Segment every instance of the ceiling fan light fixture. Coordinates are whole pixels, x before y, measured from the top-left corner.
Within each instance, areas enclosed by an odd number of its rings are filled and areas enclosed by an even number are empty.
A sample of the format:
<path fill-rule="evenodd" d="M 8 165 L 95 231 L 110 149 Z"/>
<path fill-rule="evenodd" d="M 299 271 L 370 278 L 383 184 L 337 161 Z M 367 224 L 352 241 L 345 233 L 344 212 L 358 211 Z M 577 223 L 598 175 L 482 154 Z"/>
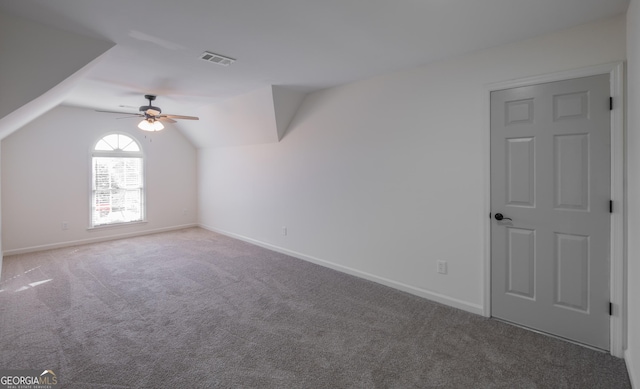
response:
<path fill-rule="evenodd" d="M 138 124 L 138 128 L 145 131 L 152 131 L 150 132 L 159 131 L 163 129 L 164 129 L 164 125 L 160 122 L 153 119 L 146 119 L 142 121 Z"/>

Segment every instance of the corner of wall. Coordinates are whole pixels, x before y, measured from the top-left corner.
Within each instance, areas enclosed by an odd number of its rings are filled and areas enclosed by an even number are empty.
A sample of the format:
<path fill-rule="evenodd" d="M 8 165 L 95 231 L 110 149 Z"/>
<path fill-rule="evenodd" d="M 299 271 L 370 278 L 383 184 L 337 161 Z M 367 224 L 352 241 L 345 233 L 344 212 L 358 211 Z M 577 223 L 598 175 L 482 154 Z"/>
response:
<path fill-rule="evenodd" d="M 632 388 L 638 388 L 638 383 L 640 383 L 640 377 L 635 376 L 635 371 L 633 370 L 633 366 L 634 366 L 632 354 L 630 353 L 628 349 L 626 349 L 624 354 L 624 358 L 626 367 L 628 372 L 629 378 L 631 385 Z"/>
<path fill-rule="evenodd" d="M 640 181 L 637 177 L 640 170 L 640 160 L 637 152 L 640 148 L 640 116 L 634 108 L 640 101 L 640 51 L 638 47 L 640 40 L 640 0 L 631 0 L 627 12 L 626 36 L 627 52 L 627 104 L 629 108 L 627 112 L 627 129 L 626 138 L 627 151 L 626 155 L 627 171 L 626 177 L 627 191 L 627 231 L 626 252 L 627 280 L 626 290 L 627 306 L 627 348 L 624 353 L 624 357 L 632 387 L 638 388 L 640 384 L 640 361 L 638 356 L 640 352 L 640 310 L 638 306 L 640 286 L 638 279 L 640 272 L 640 245 L 635 237 L 640 230 L 640 219 L 637 215 L 640 208 L 640 203 L 637 199 L 640 192 Z"/>
<path fill-rule="evenodd" d="M 2 279 L 3 254 L 2 243 L 2 209 L 1 204 L 2 182 L 1 178 L 2 176 L 1 171 L 2 173 L 1 164 L 1 140 L 0 142 L 0 279 Z"/>
<path fill-rule="evenodd" d="M 279 142 L 284 137 L 289 126 L 293 120 L 307 93 L 305 93 L 284 88 L 279 86 L 272 86 L 273 102 L 273 107 L 275 115 L 278 139 Z"/>

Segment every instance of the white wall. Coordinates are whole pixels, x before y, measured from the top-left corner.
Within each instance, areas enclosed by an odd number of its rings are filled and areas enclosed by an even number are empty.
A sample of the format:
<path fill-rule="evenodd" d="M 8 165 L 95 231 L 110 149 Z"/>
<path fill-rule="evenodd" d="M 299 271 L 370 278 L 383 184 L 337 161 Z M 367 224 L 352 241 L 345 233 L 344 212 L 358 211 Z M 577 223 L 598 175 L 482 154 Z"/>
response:
<path fill-rule="evenodd" d="M 137 120 L 117 120 L 111 116 L 76 107 L 59 106 L 2 140 L 1 164 L 2 238 L 4 255 L 21 251 L 103 239 L 109 237 L 168 229 L 196 223 L 197 218 L 196 151 L 192 144 L 176 129 L 169 126 L 163 131 L 149 135 L 136 127 Z M 146 160 L 147 215 L 148 223 L 123 227 L 114 227 L 88 231 L 90 198 L 90 150 L 98 139 L 107 132 L 124 132 L 140 141 Z M 68 222 L 69 230 L 61 230 L 61 221 Z"/>
<path fill-rule="evenodd" d="M 640 152 L 640 112 L 637 107 L 640 106 L 640 0 L 631 0 L 627 15 L 627 48 L 628 52 L 627 79 L 628 108 L 627 113 L 627 183 L 628 218 L 627 233 L 628 238 L 627 261 L 627 291 L 628 343 L 625 357 L 632 382 L 635 388 L 640 387 L 640 242 L 638 238 L 640 234 Z"/>
<path fill-rule="evenodd" d="M 483 165 L 483 151 L 486 140 L 485 84 L 625 59 L 625 20 L 623 15 L 615 18 L 417 68 L 322 91 L 307 96 L 282 141 L 276 144 L 204 149 L 199 151 L 199 200 L 201 225 L 247 239 L 376 280 L 480 314 L 483 303 L 483 271 L 485 204 L 484 195 L 488 177 Z M 436 260 L 448 260 L 449 275 L 441 275 L 436 272 Z M 288 236 L 282 236 L 281 227 L 288 227 Z"/>
<path fill-rule="evenodd" d="M 1 222 L 2 214 L 1 199 L 2 199 L 1 192 L 2 194 L 1 187 L 1 170 L 2 172 L 1 165 L 2 167 L 1 160 L 1 146 L 0 149 L 0 280 L 1 278 L 2 272 L 3 252 L 1 235 L 2 237 L 2 224 Z"/>

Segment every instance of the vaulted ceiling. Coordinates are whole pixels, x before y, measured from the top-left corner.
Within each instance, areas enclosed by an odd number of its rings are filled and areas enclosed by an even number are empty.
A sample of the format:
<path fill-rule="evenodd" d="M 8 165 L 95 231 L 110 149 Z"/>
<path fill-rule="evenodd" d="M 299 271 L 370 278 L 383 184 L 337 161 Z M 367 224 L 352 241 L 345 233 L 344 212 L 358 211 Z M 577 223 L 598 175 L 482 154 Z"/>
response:
<path fill-rule="evenodd" d="M 442 59 L 481 49 L 516 41 L 622 13 L 627 10 L 628 0 L 274 0 L 136 0 L 132 1 L 76 0 L 0 0 L 0 12 L 21 17 L 57 29 L 115 44 L 100 61 L 78 80 L 64 99 L 64 104 L 111 110 L 130 109 L 144 104 L 143 94 L 159 94 L 158 103 L 165 112 L 195 115 L 225 103 L 273 86 L 298 96 L 308 92 L 370 77 L 379 74 L 418 66 Z M 200 122 L 180 127 L 200 147 L 216 146 L 216 140 L 207 138 L 207 124 Z M 209 51 L 237 59 L 227 68 L 204 61 L 198 58 L 203 51 Z"/>

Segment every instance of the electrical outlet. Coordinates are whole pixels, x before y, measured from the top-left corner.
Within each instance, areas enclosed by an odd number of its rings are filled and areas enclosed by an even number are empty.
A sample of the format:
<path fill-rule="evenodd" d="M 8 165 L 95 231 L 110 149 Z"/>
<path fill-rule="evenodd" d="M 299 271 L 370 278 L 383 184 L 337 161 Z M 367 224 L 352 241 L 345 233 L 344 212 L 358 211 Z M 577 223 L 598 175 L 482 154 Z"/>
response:
<path fill-rule="evenodd" d="M 438 273 L 443 274 L 447 274 L 447 262 L 445 261 L 438 261 L 437 264 L 437 269 Z"/>
<path fill-rule="evenodd" d="M 64 221 L 62 222 L 61 223 L 61 229 L 64 230 L 68 230 L 69 226 L 68 228 L 68 222 Z"/>
<path fill-rule="evenodd" d="M 283 226 L 282 229 L 282 235 L 285 236 L 287 235 L 287 227 Z"/>

